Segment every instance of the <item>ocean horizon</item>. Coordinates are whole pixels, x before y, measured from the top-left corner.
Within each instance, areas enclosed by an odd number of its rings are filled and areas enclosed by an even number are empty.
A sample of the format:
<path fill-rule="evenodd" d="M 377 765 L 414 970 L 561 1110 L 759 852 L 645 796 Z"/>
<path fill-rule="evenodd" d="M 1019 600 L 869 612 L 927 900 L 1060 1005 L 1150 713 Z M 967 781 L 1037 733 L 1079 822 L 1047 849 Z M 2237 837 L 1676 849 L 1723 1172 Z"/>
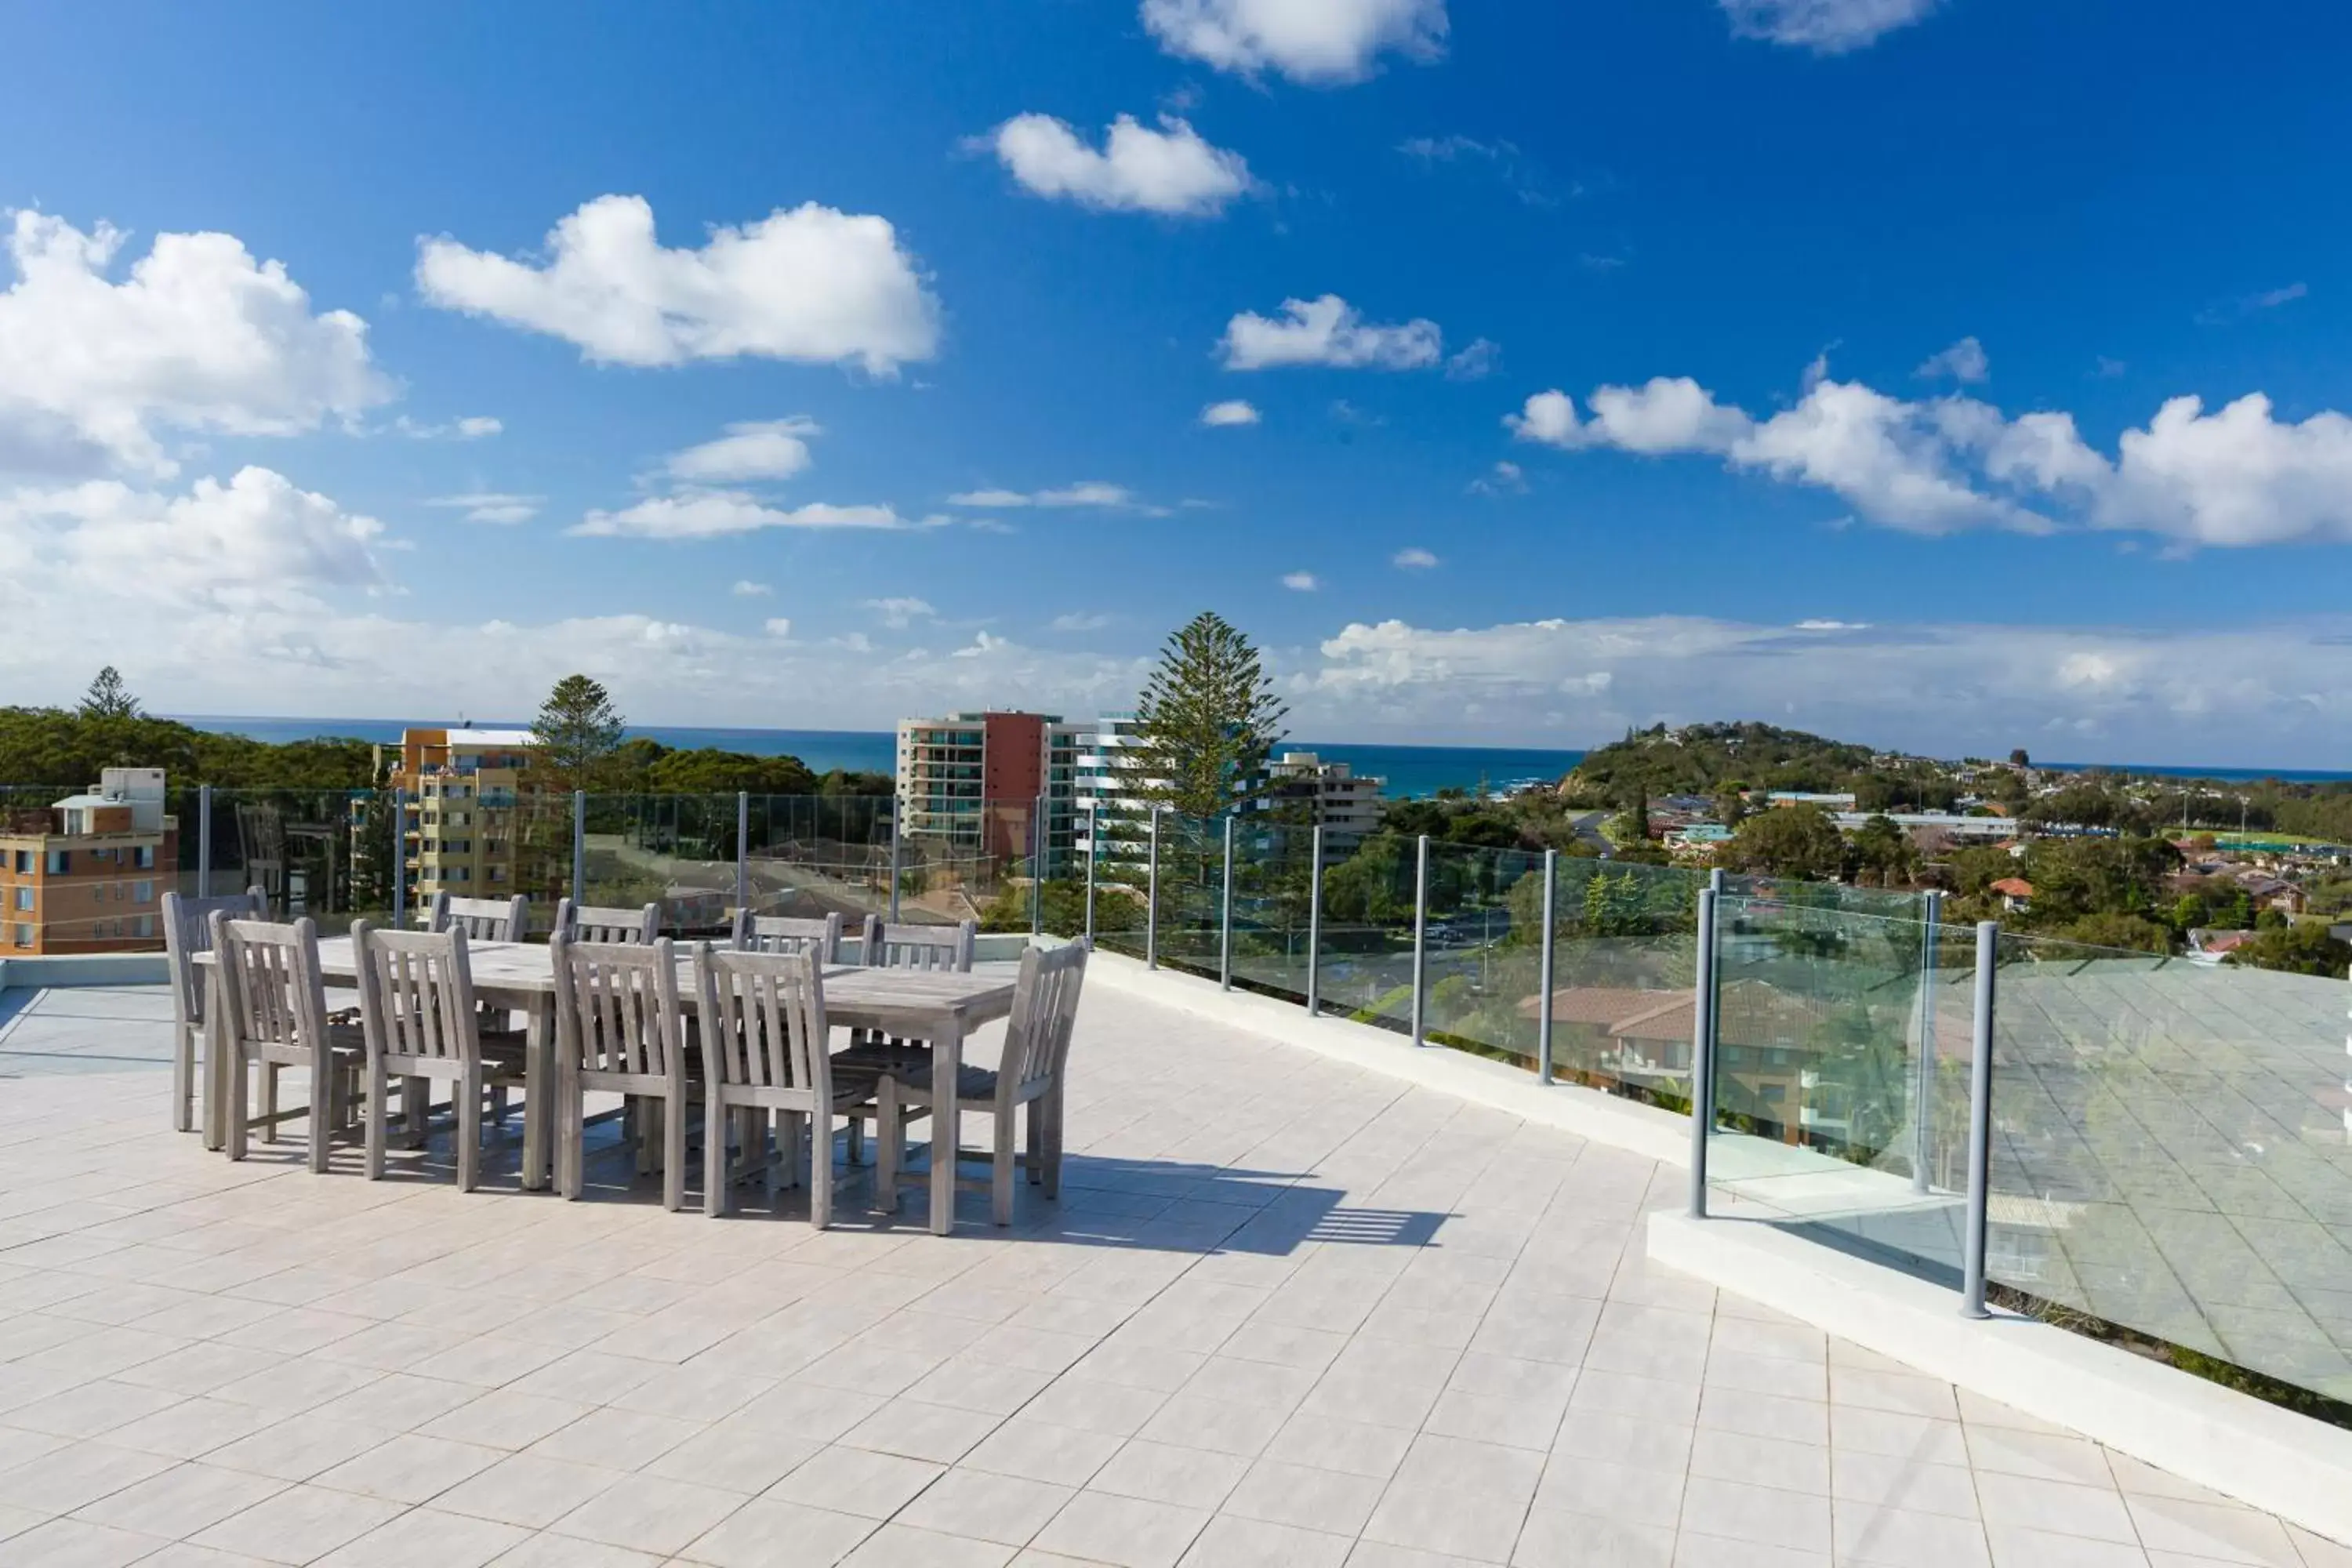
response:
<path fill-rule="evenodd" d="M 1424 798 L 1445 789 L 1503 790 L 1559 779 L 1588 754 L 1581 749 L 1375 743 L 1285 739 L 1280 749 L 1314 752 L 1327 761 L 1345 763 L 1359 775 L 1381 778 L 1385 795 L 1399 798 Z M 678 749 L 715 748 L 760 756 L 792 755 L 819 773 L 835 770 L 888 773 L 895 771 L 896 733 L 885 731 L 633 725 L 625 732 Z M 173 714 L 163 716 L 206 731 L 241 735 L 272 744 L 330 737 L 396 743 L 404 728 L 437 726 L 449 721 Z M 2321 783 L 2352 780 L 2352 772 L 2083 762 L 2042 762 L 2035 767 L 2062 772 L 2109 771 L 2229 783 L 2280 782 Z M 469 720 L 480 728 L 528 728 L 529 720 Z"/>

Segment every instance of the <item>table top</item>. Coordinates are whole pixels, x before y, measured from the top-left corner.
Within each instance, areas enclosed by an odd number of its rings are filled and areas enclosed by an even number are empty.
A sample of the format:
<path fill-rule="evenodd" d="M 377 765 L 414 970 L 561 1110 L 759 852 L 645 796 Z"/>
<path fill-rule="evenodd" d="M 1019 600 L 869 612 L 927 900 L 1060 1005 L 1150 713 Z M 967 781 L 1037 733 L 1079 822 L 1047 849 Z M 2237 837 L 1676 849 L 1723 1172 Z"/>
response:
<path fill-rule="evenodd" d="M 835 1021 L 863 1026 L 888 1027 L 895 1022 L 954 1018 L 968 1026 L 1009 1016 L 1016 983 L 1008 975 L 829 964 L 822 973 L 827 1014 Z M 467 952 L 474 989 L 486 1002 L 524 1004 L 553 995 L 554 977 L 550 947 L 544 944 L 468 941 Z M 322 976 L 331 984 L 356 984 L 358 971 L 353 944 L 349 937 L 321 938 L 318 944 Z M 679 943 L 680 1001 L 690 1009 L 698 1002 L 692 973 L 692 943 Z M 209 965 L 214 956 L 208 952 L 194 955 L 196 963 Z"/>

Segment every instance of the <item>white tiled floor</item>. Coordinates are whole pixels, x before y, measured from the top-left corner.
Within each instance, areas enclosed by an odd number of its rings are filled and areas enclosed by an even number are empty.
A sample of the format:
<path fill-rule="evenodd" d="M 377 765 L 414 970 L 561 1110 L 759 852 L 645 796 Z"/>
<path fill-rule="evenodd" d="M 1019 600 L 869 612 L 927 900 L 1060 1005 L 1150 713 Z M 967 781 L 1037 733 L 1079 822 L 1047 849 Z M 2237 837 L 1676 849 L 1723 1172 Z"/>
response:
<path fill-rule="evenodd" d="M 812 1234 L 795 1194 L 724 1223 L 667 1213 L 610 1157 L 588 1204 L 515 1192 L 509 1154 L 475 1195 L 450 1187 L 446 1152 L 397 1157 L 392 1180 L 364 1183 L 351 1151 L 313 1178 L 289 1142 L 235 1167 L 166 1127 L 163 1074 L 126 1062 L 159 1055 L 150 994 L 36 1001 L 40 1054 L 74 1068 L 0 1082 L 0 1563 L 617 1568 L 646 1564 L 1187 1568 L 1824 1564 L 2352 1568 L 2352 1553 L 1643 1261 L 1638 1218 L 1680 1194 L 1681 1173 L 1097 987 L 1087 999 L 1074 1060 L 1067 1188 L 1057 1205 L 1024 1187 L 1015 1228 L 993 1231 L 976 1195 L 950 1239 L 926 1233 L 919 1194 L 887 1226 L 849 1182 L 837 1230 Z"/>

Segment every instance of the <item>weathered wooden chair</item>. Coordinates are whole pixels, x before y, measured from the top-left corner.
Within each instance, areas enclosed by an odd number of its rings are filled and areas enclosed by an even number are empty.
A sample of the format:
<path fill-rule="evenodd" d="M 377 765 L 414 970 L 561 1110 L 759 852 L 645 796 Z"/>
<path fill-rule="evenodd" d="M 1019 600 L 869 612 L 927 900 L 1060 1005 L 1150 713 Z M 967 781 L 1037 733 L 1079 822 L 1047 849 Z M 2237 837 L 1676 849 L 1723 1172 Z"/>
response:
<path fill-rule="evenodd" d="M 425 912 L 424 929 L 434 933 L 460 929 L 470 941 L 524 942 L 528 931 L 528 898 L 519 893 L 509 900 L 459 898 L 440 891 L 434 895 Z"/>
<path fill-rule="evenodd" d="M 365 1058 L 364 1037 L 360 1026 L 329 1022 L 314 921 L 306 917 L 289 925 L 233 918 L 218 910 L 209 919 L 224 1012 L 215 1027 L 225 1051 L 228 1154 L 233 1161 L 247 1157 L 249 1128 L 258 1125 L 271 1138 L 278 1124 L 302 1117 L 309 1121 L 310 1169 L 318 1173 L 328 1170 L 330 1136 L 349 1122 L 351 1103 Z M 309 1104 L 298 1110 L 278 1109 L 276 1075 L 287 1067 L 301 1067 L 309 1072 Z M 257 1118 L 249 1110 L 247 1068 L 257 1066 L 263 1070 L 265 1110 Z"/>
<path fill-rule="evenodd" d="M 861 963 L 866 966 L 931 972 L 969 973 L 972 965 L 978 922 L 969 920 L 955 925 L 890 923 L 869 914 L 861 931 Z M 840 1060 L 874 1073 L 891 1072 L 905 1081 L 929 1074 L 929 1047 L 924 1043 L 857 1031 Z M 853 1166 L 862 1162 L 863 1113 L 850 1118 L 845 1156 Z"/>
<path fill-rule="evenodd" d="M 660 905 L 651 901 L 639 908 L 587 906 L 568 898 L 559 900 L 554 930 L 577 942 L 646 945 L 656 941 L 659 933 Z"/>
<path fill-rule="evenodd" d="M 991 1162 L 992 1219 L 999 1226 L 1012 1224 L 1015 1165 L 1026 1165 L 1046 1197 L 1057 1197 L 1062 1163 L 1064 1080 L 1075 1019 L 1090 945 L 1083 939 L 1054 950 L 1032 948 L 1024 954 L 1002 1058 L 995 1070 L 962 1065 L 957 1090 L 961 1109 L 988 1111 L 994 1121 L 992 1149 L 967 1153 L 959 1147 L 959 1129 L 933 1122 L 931 1160 L 988 1158 Z M 877 1181 L 884 1208 L 895 1211 L 907 1122 L 933 1110 L 933 1084 L 928 1069 L 917 1079 L 902 1079 L 888 1071 L 870 1076 L 837 1059 L 835 1069 L 845 1080 L 855 1073 L 871 1084 L 869 1104 L 877 1122 Z M 1016 1152 L 1017 1121 L 1026 1106 L 1027 1155 Z"/>
<path fill-rule="evenodd" d="M 731 945 L 736 951 L 774 954 L 815 951 L 824 965 L 839 964 L 844 933 L 843 918 L 837 910 L 820 918 L 758 916 L 740 909 L 732 919 Z"/>
<path fill-rule="evenodd" d="M 796 1184 L 803 1149 L 810 1158 L 811 1220 L 818 1229 L 829 1225 L 833 1205 L 832 1121 L 835 1113 L 871 1092 L 871 1080 L 856 1078 L 837 1086 L 832 1077 L 823 982 L 824 959 L 814 951 L 792 953 L 733 952 L 705 943 L 695 950 L 704 1086 L 705 1209 L 713 1217 L 726 1214 L 733 1184 L 757 1168 L 768 1171 L 772 1194 L 779 1171 L 786 1185 Z M 730 1169 L 728 1159 L 730 1126 L 745 1152 L 744 1166 Z M 775 1122 L 777 1153 L 767 1155 L 771 1119 Z"/>
<path fill-rule="evenodd" d="M 438 932 L 405 932 L 377 929 L 362 921 L 352 929 L 366 1054 L 366 1173 L 371 1181 L 383 1177 L 390 1110 L 386 1089 L 391 1079 L 448 1082 L 457 1126 L 457 1179 L 460 1191 L 473 1191 L 479 1183 L 483 1097 L 489 1089 L 526 1088 L 527 1040 L 521 1031 L 487 1031 L 473 992 L 466 933 L 461 925 Z M 407 1131 L 412 1145 L 422 1144 L 424 1094 L 405 1095 Z"/>
<path fill-rule="evenodd" d="M 173 1006 L 173 1113 L 175 1131 L 194 1131 L 198 1064 L 202 1058 L 205 1015 L 206 978 L 194 958 L 211 948 L 210 914 L 218 910 L 236 919 L 265 920 L 268 913 L 266 894 L 257 885 L 238 895 L 198 899 L 166 890 L 162 899 L 163 931 Z"/>
<path fill-rule="evenodd" d="M 551 944 L 556 997 L 558 1083 L 554 1110 L 559 1184 L 566 1197 L 578 1200 L 584 1191 L 587 1117 L 584 1096 L 591 1091 L 619 1093 L 633 1109 L 659 1101 L 658 1139 L 666 1208 L 682 1207 L 688 1079 L 686 1022 L 677 990 L 675 951 L 669 939 L 656 939 L 648 944 L 576 941 L 559 927 Z M 643 1155 L 656 1144 L 641 1110 L 623 1119 Z"/>

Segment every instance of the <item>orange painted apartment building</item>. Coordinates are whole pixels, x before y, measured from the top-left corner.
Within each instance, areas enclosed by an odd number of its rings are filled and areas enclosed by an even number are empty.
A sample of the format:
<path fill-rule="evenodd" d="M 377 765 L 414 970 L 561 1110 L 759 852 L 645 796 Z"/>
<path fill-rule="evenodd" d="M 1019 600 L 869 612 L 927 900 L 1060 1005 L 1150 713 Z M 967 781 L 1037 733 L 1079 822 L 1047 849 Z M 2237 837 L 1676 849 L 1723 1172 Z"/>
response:
<path fill-rule="evenodd" d="M 43 808 L 11 810 L 0 816 L 0 956 L 153 950 L 161 943 L 161 897 L 176 883 L 177 823 L 166 813 L 163 769 L 108 768 L 97 786 Z"/>

